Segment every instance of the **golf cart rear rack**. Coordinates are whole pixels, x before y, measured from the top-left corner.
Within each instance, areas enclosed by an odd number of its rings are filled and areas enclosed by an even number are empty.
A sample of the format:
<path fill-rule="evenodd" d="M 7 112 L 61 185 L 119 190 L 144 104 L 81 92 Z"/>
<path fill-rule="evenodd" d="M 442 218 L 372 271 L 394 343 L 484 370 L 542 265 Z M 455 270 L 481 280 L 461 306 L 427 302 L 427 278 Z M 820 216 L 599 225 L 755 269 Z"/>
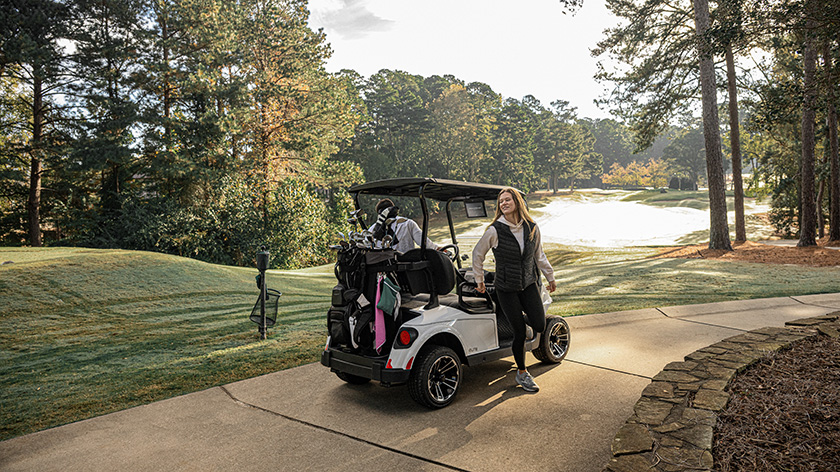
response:
<path fill-rule="evenodd" d="M 377 358 L 373 358 L 333 349 L 328 349 L 322 352 L 321 360 L 321 364 L 329 368 L 334 372 L 341 372 L 381 382 L 383 385 L 400 384 L 407 382 L 410 374 L 410 370 L 387 368 L 387 364 L 388 355 Z"/>

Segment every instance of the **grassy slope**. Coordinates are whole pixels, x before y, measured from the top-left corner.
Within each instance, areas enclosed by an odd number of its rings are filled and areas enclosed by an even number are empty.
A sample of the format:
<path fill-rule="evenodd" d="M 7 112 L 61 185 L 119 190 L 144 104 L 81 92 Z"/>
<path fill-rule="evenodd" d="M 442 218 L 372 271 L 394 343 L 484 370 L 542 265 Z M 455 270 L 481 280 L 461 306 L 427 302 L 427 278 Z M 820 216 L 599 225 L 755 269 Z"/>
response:
<path fill-rule="evenodd" d="M 266 341 L 256 339 L 256 326 L 247 319 L 258 293 L 254 281 L 256 270 L 219 266 L 172 256 L 144 252 L 71 248 L 0 248 L 0 262 L 13 261 L 0 267 L 0 400 L 0 440 L 77 420 L 318 360 L 326 334 L 325 316 L 334 279 L 331 265 L 295 271 L 269 271 L 268 286 L 282 291 L 280 320 Z M 700 260 L 648 259 L 655 248 L 597 250 L 557 246 L 545 249 L 555 268 L 559 285 L 550 314 L 571 315 L 663 306 L 812 293 L 840 292 L 840 268 L 808 268 Z M 459 232 L 467 226 L 487 222 L 462 219 L 457 223 Z M 432 237 L 444 244 L 442 232 Z"/>
<path fill-rule="evenodd" d="M 634 201 L 658 207 L 682 207 L 691 208 L 699 210 L 707 210 L 709 207 L 708 193 L 704 191 L 689 191 L 669 190 L 665 193 L 662 193 L 658 190 L 647 190 L 630 194 L 622 200 L 630 202 Z M 734 210 L 734 205 L 733 200 L 727 199 L 728 210 Z"/>
<path fill-rule="evenodd" d="M 79 249 L 0 249 L 0 262 L 14 261 L 0 266 L 0 387 L 0 440 L 64 423 L 286 368 L 315 360 L 326 336 L 325 314 L 334 277 L 325 267 L 296 272 L 269 271 L 268 286 L 282 291 L 280 320 L 267 341 L 258 341 L 256 325 L 247 319 L 259 293 L 254 282 L 255 270 L 224 267 L 172 256 L 144 252 Z"/>

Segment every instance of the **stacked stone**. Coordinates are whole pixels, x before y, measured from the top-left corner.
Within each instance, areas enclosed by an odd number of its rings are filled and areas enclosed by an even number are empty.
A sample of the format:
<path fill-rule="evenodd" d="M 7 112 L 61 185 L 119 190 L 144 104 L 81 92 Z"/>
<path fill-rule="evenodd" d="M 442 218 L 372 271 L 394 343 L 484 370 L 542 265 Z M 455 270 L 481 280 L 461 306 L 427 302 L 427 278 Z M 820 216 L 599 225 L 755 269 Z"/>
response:
<path fill-rule="evenodd" d="M 767 327 L 731 337 L 687 355 L 683 362 L 672 362 L 653 378 L 634 407 L 634 413 L 616 434 L 611 447 L 613 457 L 603 470 L 613 472 L 658 471 L 664 472 L 710 470 L 713 466 L 712 443 L 718 413 L 726 407 L 730 396 L 726 389 L 737 373 L 742 371 L 770 353 L 788 347 L 794 342 L 821 333 L 835 337 L 840 336 L 840 310 L 826 315 L 787 322 L 788 328 Z"/>

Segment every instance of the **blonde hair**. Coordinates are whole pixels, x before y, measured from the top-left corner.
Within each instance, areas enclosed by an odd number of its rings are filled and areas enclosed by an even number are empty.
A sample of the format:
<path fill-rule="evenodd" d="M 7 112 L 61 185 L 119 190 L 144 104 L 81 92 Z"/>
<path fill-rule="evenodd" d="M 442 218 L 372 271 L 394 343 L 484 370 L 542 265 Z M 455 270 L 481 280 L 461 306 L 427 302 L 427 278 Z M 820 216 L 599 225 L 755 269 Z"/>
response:
<path fill-rule="evenodd" d="M 516 209 L 520 221 L 527 221 L 532 224 L 532 227 L 529 235 L 529 239 L 533 238 L 536 230 L 536 224 L 528 211 L 527 206 L 519 191 L 511 187 L 504 187 L 499 193 L 497 197 L 495 213 L 493 220 L 491 224 L 496 222 L 503 214 L 500 208 L 499 201 L 503 193 L 510 193 L 516 205 Z"/>

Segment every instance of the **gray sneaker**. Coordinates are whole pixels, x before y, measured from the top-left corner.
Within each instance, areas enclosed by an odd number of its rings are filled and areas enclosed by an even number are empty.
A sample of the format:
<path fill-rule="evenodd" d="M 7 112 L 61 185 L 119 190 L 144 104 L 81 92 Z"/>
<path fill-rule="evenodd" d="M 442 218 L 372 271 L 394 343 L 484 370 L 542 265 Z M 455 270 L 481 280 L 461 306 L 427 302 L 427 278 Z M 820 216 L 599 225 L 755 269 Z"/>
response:
<path fill-rule="evenodd" d="M 526 371 L 525 373 L 521 374 L 517 371 L 515 378 L 516 382 L 527 392 L 539 392 L 539 386 L 535 382 L 533 378 L 530 373 Z"/>

